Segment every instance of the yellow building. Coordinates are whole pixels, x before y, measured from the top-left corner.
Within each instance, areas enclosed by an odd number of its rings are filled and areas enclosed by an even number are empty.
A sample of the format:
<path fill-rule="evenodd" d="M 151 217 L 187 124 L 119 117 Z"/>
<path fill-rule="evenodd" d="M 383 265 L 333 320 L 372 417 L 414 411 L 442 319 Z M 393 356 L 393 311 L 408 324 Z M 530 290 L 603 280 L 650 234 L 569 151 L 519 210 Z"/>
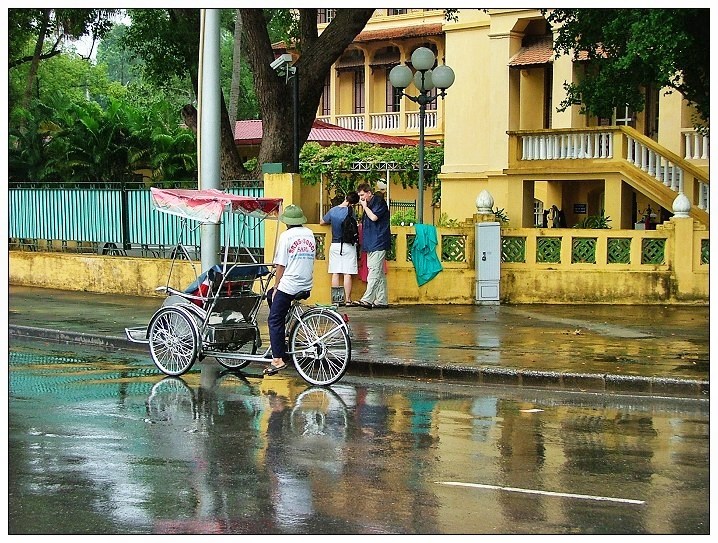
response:
<path fill-rule="evenodd" d="M 567 55 L 554 58 L 552 29 L 538 9 L 460 9 L 456 21 L 445 21 L 443 9 L 377 9 L 373 17 L 337 62 L 327 79 L 317 118 L 347 128 L 416 138 L 419 132 L 418 105 L 392 87 L 388 75 L 394 65 L 410 62 L 411 53 L 419 46 L 429 47 L 440 63 L 452 66 L 457 78 L 444 99 L 439 98 L 427 107 L 424 135 L 428 141 L 444 140 L 445 148 L 440 212 L 461 221 L 475 213 L 475 199 L 482 190 L 489 190 L 497 208 L 503 208 L 510 219 L 508 227 L 540 227 L 552 205 L 563 211 L 568 228 L 588 217 L 605 213 L 614 229 L 644 229 L 644 215 L 651 213 L 653 226 L 671 218 L 674 200 L 682 189 L 692 205 L 690 215 L 703 224 L 708 225 L 708 139 L 694 130 L 691 121 L 693 111 L 679 94 L 649 88 L 644 112 L 616 111 L 610 120 L 580 115 L 578 105 L 559 113 L 555 110 L 564 97 L 563 82 L 578 79 L 586 64 Z M 416 200 L 416 190 L 396 188 L 392 198 Z M 332 9 L 319 9 L 319 31 L 332 19 Z M 424 217 L 439 217 L 430 208 L 432 198 L 425 196 Z M 417 93 L 413 84 L 405 91 L 414 97 Z"/>

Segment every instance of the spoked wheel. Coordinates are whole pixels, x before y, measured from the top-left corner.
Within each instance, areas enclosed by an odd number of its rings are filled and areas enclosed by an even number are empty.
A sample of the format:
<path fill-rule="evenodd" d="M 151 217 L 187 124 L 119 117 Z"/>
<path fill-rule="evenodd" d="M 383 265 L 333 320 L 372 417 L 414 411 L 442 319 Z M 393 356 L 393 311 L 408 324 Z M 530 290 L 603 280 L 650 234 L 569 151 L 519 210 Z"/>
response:
<path fill-rule="evenodd" d="M 165 377 L 153 386 L 146 404 L 148 417 L 151 422 L 156 423 L 190 424 L 196 417 L 196 404 L 194 392 L 180 377 Z"/>
<path fill-rule="evenodd" d="M 345 439 L 348 425 L 347 407 L 340 397 L 328 387 L 312 387 L 302 392 L 296 399 L 294 407 L 291 412 L 290 423 L 292 431 L 297 435 L 306 436 L 326 436 Z"/>
<path fill-rule="evenodd" d="M 152 319 L 148 328 L 148 336 L 151 356 L 154 362 L 163 373 L 172 376 L 181 375 L 188 371 L 199 355 L 200 347 L 199 334 L 195 316 L 178 306 L 167 306 L 159 309 Z"/>
<path fill-rule="evenodd" d="M 351 342 L 346 325 L 338 314 L 323 308 L 314 308 L 308 310 L 299 318 L 290 332 L 289 345 L 296 369 L 305 380 L 314 385 L 329 385 L 339 380 L 345 373 L 351 358 Z"/>
<path fill-rule="evenodd" d="M 256 329 L 250 329 L 245 332 L 251 337 L 247 337 L 245 342 L 241 343 L 234 343 L 229 345 L 226 350 L 228 352 L 245 354 L 250 355 L 255 355 L 257 351 L 257 343 L 259 331 Z M 224 367 L 232 370 L 246 367 L 251 362 L 247 360 L 215 356 L 216 360 Z"/>

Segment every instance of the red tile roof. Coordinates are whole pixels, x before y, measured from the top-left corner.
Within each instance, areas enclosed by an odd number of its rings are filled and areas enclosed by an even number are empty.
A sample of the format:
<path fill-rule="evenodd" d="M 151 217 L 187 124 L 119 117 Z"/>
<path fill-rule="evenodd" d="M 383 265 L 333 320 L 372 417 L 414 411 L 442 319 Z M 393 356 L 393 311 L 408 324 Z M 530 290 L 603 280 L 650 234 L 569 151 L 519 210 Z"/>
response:
<path fill-rule="evenodd" d="M 509 61 L 509 66 L 515 66 L 538 65 L 550 63 L 553 55 L 553 46 L 551 37 L 548 37 L 522 47 Z"/>
<path fill-rule="evenodd" d="M 365 143 L 374 144 L 385 147 L 418 146 L 418 140 L 401 137 L 347 129 L 321 121 L 315 120 L 307 141 L 316 142 L 323 146 L 327 146 L 333 143 L 339 144 L 346 143 Z M 234 135 L 235 139 L 235 144 L 244 146 L 260 144 L 262 139 L 262 120 L 245 120 L 236 122 Z M 434 144 L 426 141 L 427 146 Z"/>
<path fill-rule="evenodd" d="M 364 31 L 357 35 L 352 43 L 358 43 L 406 38 L 412 38 L 445 34 L 441 23 L 434 24 L 430 24 L 400 27 L 391 28 L 380 30 L 368 31 Z M 272 43 L 272 49 L 275 51 L 287 51 L 287 45 L 285 41 Z"/>
<path fill-rule="evenodd" d="M 440 35 L 444 33 L 441 22 L 435 24 L 431 24 L 390 28 L 382 30 L 368 31 L 364 31 L 357 35 L 353 42 L 354 43 L 360 42 L 379 41 L 393 39 L 410 38 L 435 35 Z"/>

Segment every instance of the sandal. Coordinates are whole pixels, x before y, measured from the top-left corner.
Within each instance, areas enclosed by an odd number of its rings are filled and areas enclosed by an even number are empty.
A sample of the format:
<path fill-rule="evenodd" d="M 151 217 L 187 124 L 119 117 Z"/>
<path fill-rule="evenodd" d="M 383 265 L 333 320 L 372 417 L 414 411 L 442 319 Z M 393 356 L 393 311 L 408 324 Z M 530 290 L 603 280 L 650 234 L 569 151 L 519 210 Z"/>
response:
<path fill-rule="evenodd" d="M 366 309 L 372 309 L 373 307 L 373 305 L 371 303 L 360 300 L 354 303 L 357 305 Z"/>
<path fill-rule="evenodd" d="M 280 371 L 286 368 L 288 364 L 284 363 L 280 366 L 276 366 L 270 363 L 267 367 L 264 368 L 263 373 L 264 375 L 269 376 L 277 374 Z"/>

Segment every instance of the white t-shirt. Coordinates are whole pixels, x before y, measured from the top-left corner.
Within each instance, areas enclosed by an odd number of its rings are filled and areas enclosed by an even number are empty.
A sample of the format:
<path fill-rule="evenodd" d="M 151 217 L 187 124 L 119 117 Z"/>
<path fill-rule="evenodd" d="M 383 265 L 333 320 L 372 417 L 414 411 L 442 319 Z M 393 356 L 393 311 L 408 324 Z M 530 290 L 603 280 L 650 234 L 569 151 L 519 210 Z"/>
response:
<path fill-rule="evenodd" d="M 275 253 L 274 264 L 283 265 L 285 269 L 278 285 L 279 290 L 290 295 L 294 295 L 302 291 L 311 290 L 313 283 L 313 276 L 315 253 L 315 240 L 313 232 L 305 226 L 301 226 L 288 229 L 280 234 Z"/>

